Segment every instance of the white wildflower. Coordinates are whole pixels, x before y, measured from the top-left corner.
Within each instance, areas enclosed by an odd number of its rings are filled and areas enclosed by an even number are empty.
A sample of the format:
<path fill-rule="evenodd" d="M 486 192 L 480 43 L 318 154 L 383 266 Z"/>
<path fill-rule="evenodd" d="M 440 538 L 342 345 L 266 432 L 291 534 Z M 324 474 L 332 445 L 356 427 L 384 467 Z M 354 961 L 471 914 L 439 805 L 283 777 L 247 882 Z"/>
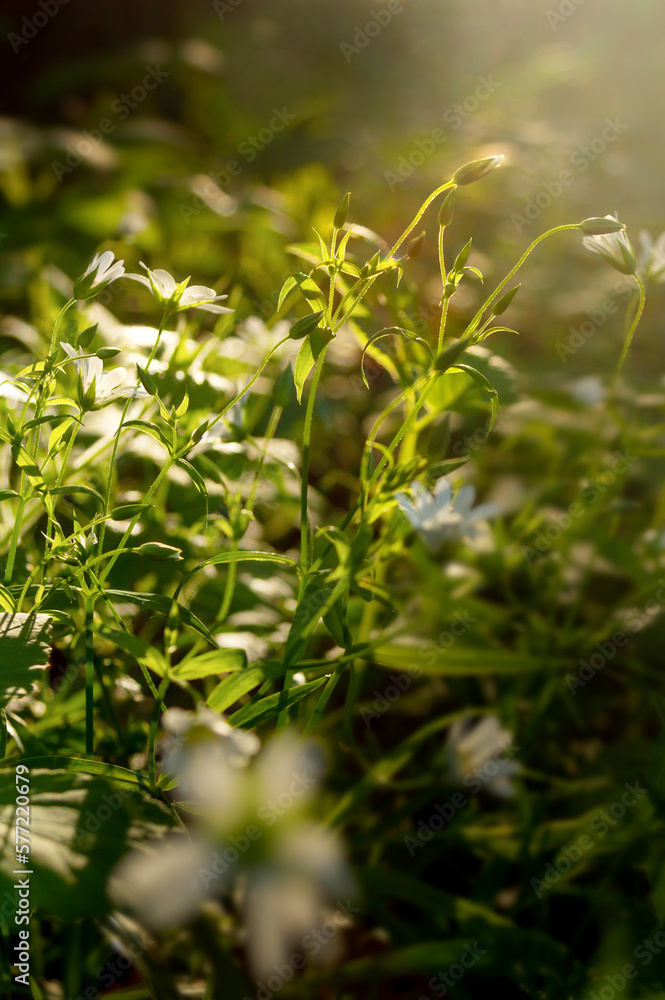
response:
<path fill-rule="evenodd" d="M 213 288 L 201 285 L 196 285 L 188 287 L 189 277 L 178 283 L 168 271 L 161 269 L 151 270 L 142 261 L 139 265 L 145 269 L 147 276 L 128 272 L 127 277 L 137 281 L 150 289 L 161 306 L 168 312 L 180 312 L 190 308 L 197 308 L 214 313 L 220 314 L 233 312 L 233 310 L 216 304 L 220 301 L 226 299 L 228 295 L 217 295 Z"/>
<path fill-rule="evenodd" d="M 147 395 L 144 390 L 138 389 L 133 385 L 127 383 L 127 372 L 125 368 L 119 367 L 106 372 L 103 367 L 103 361 L 95 356 L 86 356 L 66 342 L 61 342 L 61 346 L 69 358 L 73 359 L 80 377 L 79 396 L 79 401 L 82 407 L 85 400 L 85 409 L 92 410 L 98 410 L 121 397 L 131 396 L 135 397 Z"/>
<path fill-rule="evenodd" d="M 456 540 L 465 535 L 473 537 L 477 533 L 479 523 L 498 512 L 498 506 L 490 502 L 471 509 L 475 498 L 475 488 L 469 484 L 462 486 L 453 498 L 452 487 L 447 477 L 442 477 L 436 483 L 432 495 L 419 483 L 412 484 L 411 491 L 413 499 L 409 499 L 405 494 L 398 494 L 396 498 L 399 505 L 412 525 L 431 549 L 436 553 L 446 542 Z"/>
<path fill-rule="evenodd" d="M 626 275 L 634 275 L 637 267 L 637 263 L 634 250 L 624 230 L 620 232 L 584 237 L 582 243 L 588 249 L 597 253 L 608 263 L 617 270 Z M 617 214 L 613 215 L 606 215 L 605 218 L 618 221 Z"/>
<path fill-rule="evenodd" d="M 450 778 L 455 782 L 466 785 L 480 782 L 480 788 L 499 798 L 515 797 L 515 789 L 511 779 L 520 769 L 519 764 L 506 756 L 500 756 L 503 751 L 513 752 L 511 732 L 503 728 L 496 716 L 489 715 L 472 724 L 469 720 L 459 720 L 450 727 L 447 739 L 447 759 Z"/>
<path fill-rule="evenodd" d="M 92 298 L 111 283 L 125 274 L 123 260 L 115 261 L 113 252 L 109 250 L 95 256 L 82 276 L 78 278 L 74 284 L 74 298 L 81 300 Z"/>

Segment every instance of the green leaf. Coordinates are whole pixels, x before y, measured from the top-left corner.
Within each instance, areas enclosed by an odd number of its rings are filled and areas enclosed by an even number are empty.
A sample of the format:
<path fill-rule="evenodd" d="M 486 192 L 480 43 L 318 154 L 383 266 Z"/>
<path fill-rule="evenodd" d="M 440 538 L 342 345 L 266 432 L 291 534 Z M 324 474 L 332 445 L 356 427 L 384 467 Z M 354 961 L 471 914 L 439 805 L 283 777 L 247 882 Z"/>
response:
<path fill-rule="evenodd" d="M 242 671 L 247 667 L 247 657 L 245 651 L 241 649 L 223 648 L 183 661 L 173 669 L 173 676 L 185 680 L 193 680 L 218 675 L 229 672 Z"/>
<path fill-rule="evenodd" d="M 158 612 L 168 619 L 172 609 L 172 599 L 164 595 L 109 589 L 105 593 L 112 600 L 117 600 L 123 603 L 131 603 Z M 206 626 L 188 609 L 178 604 L 178 614 L 182 623 L 200 634 L 213 646 L 217 645 L 215 638 Z"/>
<path fill-rule="evenodd" d="M 125 520 L 130 520 L 140 515 L 154 507 L 153 503 L 133 503 L 119 506 L 113 509 L 108 516 L 112 519 L 120 521 Z"/>
<path fill-rule="evenodd" d="M 190 571 L 185 578 L 183 585 L 195 574 L 202 569 L 208 566 L 237 562 L 277 563 L 295 571 L 301 576 L 303 570 L 296 561 L 286 556 L 270 552 L 241 550 L 224 552 L 210 558 L 199 564 Z"/>
<path fill-rule="evenodd" d="M 287 296 L 291 290 L 295 288 L 297 284 L 295 275 L 290 275 L 285 281 L 279 295 L 277 309 L 279 310 L 282 306 Z"/>
<path fill-rule="evenodd" d="M 213 690 L 207 699 L 206 705 L 219 712 L 223 712 L 249 692 L 268 680 L 275 680 L 284 674 L 281 664 L 274 662 L 268 662 L 258 666 L 235 672 L 224 678 Z"/>
<path fill-rule="evenodd" d="M 167 669 L 167 662 L 156 647 L 134 635 L 123 631 L 103 627 L 99 633 L 111 641 L 121 649 L 131 655 L 141 664 L 160 676 L 165 676 Z"/>
<path fill-rule="evenodd" d="M 7 489 L 3 490 L 0 490 L 0 501 L 8 499 L 20 499 L 20 495 L 15 491 L 11 489 Z"/>
<path fill-rule="evenodd" d="M 432 352 L 428 343 L 422 338 L 401 327 L 389 327 L 381 330 L 371 336 L 364 345 L 361 357 L 361 375 L 366 386 L 369 390 L 369 384 L 366 377 L 364 366 L 365 355 L 368 349 L 376 341 L 384 336 L 393 335 L 398 335 L 403 336 L 410 340 L 418 342 L 424 346 L 432 359 Z"/>
<path fill-rule="evenodd" d="M 123 428 L 133 428 L 147 434 L 152 437 L 164 446 L 171 455 L 171 444 L 160 428 L 152 422 L 141 420 L 131 420 L 124 423 Z"/>
<path fill-rule="evenodd" d="M 197 490 L 204 498 L 208 498 L 208 491 L 203 477 L 194 466 L 183 458 L 176 461 L 176 465 L 183 469 L 188 474 Z"/>
<path fill-rule="evenodd" d="M 326 346 L 333 338 L 333 334 L 327 330 L 315 330 L 304 339 L 297 357 L 294 374 L 294 384 L 296 388 L 298 402 L 301 403 L 305 381 L 315 363 Z"/>
<path fill-rule="evenodd" d="M 563 657 L 556 658 L 543 654 L 539 656 L 503 650 L 478 648 L 460 648 L 458 644 L 452 647 L 440 647 L 433 643 L 427 644 L 426 657 L 420 652 L 423 643 L 421 639 L 417 644 L 391 643 L 375 648 L 372 654 L 373 661 L 382 666 L 392 669 L 404 669 L 417 665 L 424 673 L 448 676 L 480 676 L 496 674 L 505 675 L 536 673 L 570 668 L 570 661 Z"/>
<path fill-rule="evenodd" d="M 39 679 L 41 671 L 48 667 L 51 645 L 51 629 L 52 617 L 47 614 L 28 614 L 7 612 L 0 615 L 0 702 L 4 703 L 9 700 L 16 689 L 29 690 L 31 682 Z"/>
<path fill-rule="evenodd" d="M 48 493 L 51 495 L 58 495 L 79 494 L 91 496 L 103 504 L 104 503 L 104 499 L 97 491 L 90 487 L 83 485 L 68 485 L 65 486 L 49 488 Z"/>
<path fill-rule="evenodd" d="M 287 692 L 278 692 L 245 706 L 230 716 L 229 721 L 233 726 L 247 729 L 252 728 L 269 719 L 276 716 L 282 711 L 290 707 L 306 697 L 324 683 L 327 678 L 323 677 L 300 686 L 290 688 Z"/>

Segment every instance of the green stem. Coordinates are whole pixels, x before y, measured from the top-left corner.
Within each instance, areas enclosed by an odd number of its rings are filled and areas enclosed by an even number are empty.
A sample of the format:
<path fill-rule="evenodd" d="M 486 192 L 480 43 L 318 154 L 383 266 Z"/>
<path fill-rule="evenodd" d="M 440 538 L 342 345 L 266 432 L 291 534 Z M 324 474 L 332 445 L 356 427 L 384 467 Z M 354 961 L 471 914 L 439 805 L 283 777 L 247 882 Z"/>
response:
<path fill-rule="evenodd" d="M 313 413 L 317 390 L 328 345 L 325 345 L 318 358 L 308 398 L 303 434 L 301 481 L 301 534 L 300 561 L 304 571 L 307 571 L 309 556 L 308 486 L 309 461 Z"/>
<path fill-rule="evenodd" d="M 444 249 L 444 242 L 445 226 L 439 226 L 439 264 L 442 283 L 442 310 L 439 330 L 437 344 L 437 356 L 441 351 L 445 333 L 445 329 L 449 302 L 449 298 L 446 294 L 445 288 L 447 279 Z"/>
<path fill-rule="evenodd" d="M 85 638 L 85 648 L 86 652 L 85 663 L 85 696 L 86 714 L 85 721 L 86 757 L 91 758 L 93 754 L 94 744 L 94 660 L 93 634 L 94 598 L 89 594 L 86 601 Z"/>
<path fill-rule="evenodd" d="M 75 304 L 76 300 L 77 299 L 71 298 L 65 304 L 58 315 L 55 322 L 51 337 L 49 352 L 49 356 L 55 351 L 57 332 L 62 320 L 71 306 Z"/>
<path fill-rule="evenodd" d="M 483 313 L 500 294 L 503 289 L 523 264 L 538 244 L 550 236 L 556 233 L 568 230 L 580 230 L 579 224 L 566 224 L 547 231 L 536 238 L 529 246 L 508 274 L 481 306 L 467 328 L 467 334 L 473 333 L 482 319 Z"/>
<path fill-rule="evenodd" d="M 632 341 L 634 333 L 641 318 L 645 303 L 646 292 L 644 284 L 637 275 L 633 275 L 638 288 L 639 298 L 637 309 L 633 320 L 626 336 L 620 358 L 612 380 L 612 389 L 614 389 Z"/>
<path fill-rule="evenodd" d="M 149 781 L 150 786 L 153 793 L 157 790 L 155 756 L 155 747 L 160 711 L 163 707 L 163 700 L 170 683 L 170 678 L 167 676 L 163 678 L 158 691 L 158 695 L 153 710 L 149 732 L 148 753 Z"/>

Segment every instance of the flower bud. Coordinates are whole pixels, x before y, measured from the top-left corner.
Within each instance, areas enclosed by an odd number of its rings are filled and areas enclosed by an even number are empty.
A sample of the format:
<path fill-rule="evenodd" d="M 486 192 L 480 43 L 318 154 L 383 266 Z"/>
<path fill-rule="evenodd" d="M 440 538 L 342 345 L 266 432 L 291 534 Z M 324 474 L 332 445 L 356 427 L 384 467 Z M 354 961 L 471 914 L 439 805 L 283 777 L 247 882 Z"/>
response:
<path fill-rule="evenodd" d="M 416 258 L 420 254 L 424 241 L 426 233 L 424 231 L 410 241 L 407 247 L 406 258 L 411 259 Z"/>
<path fill-rule="evenodd" d="M 500 165 L 503 159 L 503 155 L 494 155 L 469 162 L 457 170 L 453 177 L 454 183 L 458 185 L 465 185 L 475 182 Z"/>
<path fill-rule="evenodd" d="M 447 227 L 451 222 L 454 214 L 456 198 L 456 188 L 452 187 L 446 194 L 441 205 L 438 218 L 438 223 L 441 228 Z"/>
<path fill-rule="evenodd" d="M 99 324 L 94 324 L 94 325 L 86 328 L 78 335 L 77 342 L 77 347 L 84 349 L 88 347 L 94 338 Z"/>
<path fill-rule="evenodd" d="M 505 312 L 518 292 L 522 284 L 519 284 L 499 298 L 492 309 L 492 316 L 498 316 Z"/>
<path fill-rule="evenodd" d="M 333 225 L 336 230 L 341 230 L 344 226 L 346 222 L 350 201 L 351 192 L 347 192 L 340 202 L 334 217 Z"/>
<path fill-rule="evenodd" d="M 317 328 L 321 319 L 325 314 L 325 310 L 321 310 L 299 320 L 290 328 L 289 338 L 296 340 L 302 339 Z"/>
<path fill-rule="evenodd" d="M 434 369 L 440 372 L 444 372 L 454 365 L 457 360 L 469 345 L 469 340 L 463 338 L 449 344 L 437 357 L 434 364 Z"/>
<path fill-rule="evenodd" d="M 133 549 L 134 552 L 145 557 L 158 561 L 175 561 L 183 559 L 181 550 L 176 547 L 157 542 L 147 542 Z"/>
<path fill-rule="evenodd" d="M 115 357 L 121 353 L 121 349 L 117 348 L 106 347 L 100 349 L 96 352 L 96 356 L 102 360 L 109 359 Z"/>
<path fill-rule="evenodd" d="M 96 397 L 96 377 L 93 378 L 87 389 L 84 392 L 83 381 L 79 374 L 77 392 L 79 405 L 82 411 L 87 411 L 94 408 Z"/>
<path fill-rule="evenodd" d="M 585 220 L 579 224 L 580 230 L 587 235 L 594 236 L 615 233 L 625 230 L 625 225 L 614 219 L 610 218 L 599 218 L 593 217 Z"/>
<path fill-rule="evenodd" d="M 139 379 L 144 389 L 149 395 L 154 396 L 157 392 L 157 385 L 153 377 L 143 368 L 137 363 L 136 366 Z"/>
<path fill-rule="evenodd" d="M 456 257 L 453 267 L 454 272 L 458 272 L 462 270 L 466 264 L 470 253 L 472 243 L 472 239 L 471 237 L 467 243 Z"/>

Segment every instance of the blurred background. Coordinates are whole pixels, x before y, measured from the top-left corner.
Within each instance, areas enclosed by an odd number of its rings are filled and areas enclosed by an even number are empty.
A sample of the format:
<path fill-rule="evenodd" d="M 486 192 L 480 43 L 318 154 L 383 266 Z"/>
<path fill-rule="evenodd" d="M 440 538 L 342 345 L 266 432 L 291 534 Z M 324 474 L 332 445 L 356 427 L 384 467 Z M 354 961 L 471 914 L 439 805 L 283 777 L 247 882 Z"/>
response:
<path fill-rule="evenodd" d="M 158 3 L 154 0 L 120 0 L 84 5 L 78 0 L 5 0 L 0 15 L 4 118 L 0 124 L 0 301 L 5 310 L 26 313 L 28 278 L 47 262 L 75 275 L 98 247 L 109 246 L 133 265 L 140 258 L 231 290 L 240 316 L 257 313 L 267 320 L 274 309 L 274 293 L 292 266 L 282 251 L 287 242 L 312 238 L 311 225 L 326 227 L 341 193 L 353 191 L 351 219 L 371 227 L 387 239 L 396 236 L 429 191 L 463 162 L 489 152 L 504 152 L 508 167 L 464 191 L 451 237 L 453 244 L 473 232 L 476 263 L 494 283 L 535 235 L 553 225 L 618 211 L 636 245 L 642 228 L 656 236 L 665 225 L 662 190 L 665 156 L 659 101 L 665 74 L 661 54 L 665 9 L 655 1 L 589 0 L 402 0 L 225 0 Z M 538 371 L 556 384 L 612 367 L 621 347 L 621 314 L 586 315 L 611 295 L 623 307 L 629 293 L 620 276 L 584 250 L 575 234 L 564 234 L 541 247 L 524 272 L 525 287 L 516 304 L 518 338 L 494 338 L 493 348 L 514 362 L 522 374 Z M 655 289 L 631 359 L 633 374 L 653 385 L 665 356 L 661 338 L 662 290 Z M 422 288 L 424 314 L 438 293 L 434 255 L 436 219 L 429 220 L 429 250 L 412 273 Z M 470 287 L 455 300 L 458 316 L 468 315 L 480 290 Z M 569 355 L 557 348 L 585 323 L 584 345 Z"/>

